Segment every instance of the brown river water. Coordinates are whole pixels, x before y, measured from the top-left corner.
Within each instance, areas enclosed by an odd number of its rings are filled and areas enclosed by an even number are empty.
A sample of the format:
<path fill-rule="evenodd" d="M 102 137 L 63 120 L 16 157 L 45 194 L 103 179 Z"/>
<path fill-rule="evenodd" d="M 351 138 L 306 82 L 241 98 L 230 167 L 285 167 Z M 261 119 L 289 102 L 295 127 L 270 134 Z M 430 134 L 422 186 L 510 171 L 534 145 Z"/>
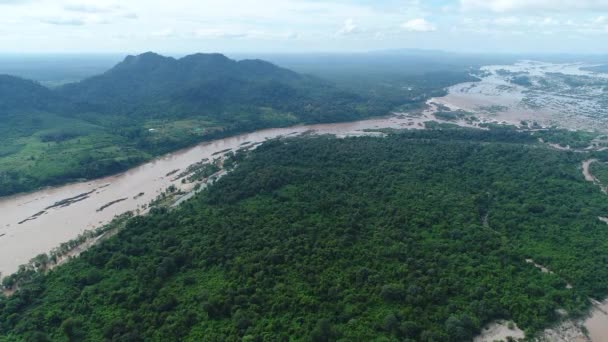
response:
<path fill-rule="evenodd" d="M 588 334 L 589 338 L 592 342 L 608 342 L 608 301 L 605 301 L 601 303 L 596 303 L 595 307 L 590 316 L 584 323 L 585 328 L 588 330 Z"/>

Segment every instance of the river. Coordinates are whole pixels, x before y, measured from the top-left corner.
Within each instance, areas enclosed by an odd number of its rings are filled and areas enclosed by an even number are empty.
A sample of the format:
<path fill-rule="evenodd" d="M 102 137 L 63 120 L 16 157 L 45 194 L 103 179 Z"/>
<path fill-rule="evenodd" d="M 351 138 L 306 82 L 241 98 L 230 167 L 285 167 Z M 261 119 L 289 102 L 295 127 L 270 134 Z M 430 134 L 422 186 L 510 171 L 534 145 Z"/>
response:
<path fill-rule="evenodd" d="M 436 100 L 439 104 L 444 104 L 454 109 L 461 109 L 479 116 L 515 124 L 521 121 L 536 122 L 544 126 L 557 126 L 563 128 L 585 130 L 599 130 L 608 132 L 608 92 L 605 87 L 608 74 L 585 71 L 584 68 L 593 65 L 581 63 L 570 63 L 560 64 L 532 61 L 521 61 L 511 65 L 494 65 L 481 67 L 480 82 L 459 83 L 449 88 L 449 94 Z"/>

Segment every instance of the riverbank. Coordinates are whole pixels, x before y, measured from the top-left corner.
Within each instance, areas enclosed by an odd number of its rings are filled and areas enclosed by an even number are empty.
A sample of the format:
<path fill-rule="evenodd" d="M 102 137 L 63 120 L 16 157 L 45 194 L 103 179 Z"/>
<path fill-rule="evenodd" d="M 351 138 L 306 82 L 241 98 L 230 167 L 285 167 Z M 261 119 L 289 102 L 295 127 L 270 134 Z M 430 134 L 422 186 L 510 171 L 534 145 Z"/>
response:
<path fill-rule="evenodd" d="M 307 134 L 329 134 L 341 137 L 379 134 L 373 130 L 390 129 L 425 129 L 428 122 L 456 125 L 463 127 L 485 129 L 484 124 L 494 123 L 487 120 L 472 121 L 465 118 L 454 120 L 440 120 L 434 114 L 440 109 L 430 99 L 427 108 L 419 113 L 397 113 L 387 117 L 350 122 L 310 125 L 301 125 L 284 128 L 267 129 L 206 142 L 161 157 L 117 175 L 56 187 L 46 188 L 36 192 L 0 198 L 0 212 L 4 213 L 0 220 L 0 277 L 17 271 L 19 265 L 28 263 L 30 259 L 42 253 L 46 253 L 62 243 L 69 241 L 86 231 L 95 229 L 109 223 L 116 216 L 129 211 L 136 212 L 141 211 L 162 192 L 171 186 L 175 186 L 178 191 L 188 191 L 188 184 L 183 183 L 172 174 L 176 170 L 185 170 L 192 165 L 208 159 L 212 159 L 248 146 L 256 146 L 269 139 Z"/>
<path fill-rule="evenodd" d="M 166 155 L 117 175 L 94 180 L 45 189 L 37 192 L 0 198 L 0 210 L 3 214 L 0 220 L 0 273 L 6 275 L 17 271 L 19 265 L 27 264 L 33 257 L 43 253 L 47 253 L 62 243 L 69 241 L 88 230 L 93 230 L 111 222 L 116 216 L 129 211 L 135 212 L 143 211 L 145 207 L 167 188 L 174 186 L 179 191 L 187 191 L 188 184 L 183 183 L 169 173 L 177 169 L 185 170 L 191 165 L 238 150 L 247 142 L 254 146 L 270 139 L 285 136 L 292 136 L 310 132 L 317 134 L 332 134 L 342 136 L 367 134 L 365 130 L 388 128 L 401 129 L 424 129 L 424 122 L 433 118 L 423 115 L 416 118 L 401 115 L 346 123 L 309 125 L 302 125 L 285 128 L 268 129 L 207 142 Z"/>

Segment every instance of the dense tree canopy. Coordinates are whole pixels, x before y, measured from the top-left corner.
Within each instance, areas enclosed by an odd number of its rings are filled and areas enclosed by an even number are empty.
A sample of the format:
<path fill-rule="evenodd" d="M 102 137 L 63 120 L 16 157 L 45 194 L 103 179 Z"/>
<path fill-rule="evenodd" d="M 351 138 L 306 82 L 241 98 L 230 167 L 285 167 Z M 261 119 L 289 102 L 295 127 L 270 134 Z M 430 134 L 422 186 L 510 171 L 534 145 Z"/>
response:
<path fill-rule="evenodd" d="M 491 131 L 452 129 L 394 133 L 386 138 L 296 138 L 267 142 L 249 155 L 238 155 L 238 168 L 176 210 L 155 210 L 150 216 L 133 218 L 119 234 L 46 275 L 37 276 L 9 299 L 0 299 L 0 329 L 8 341 L 29 340 L 102 340 L 283 341 L 292 340 L 333 341 L 373 340 L 468 341 L 487 323 L 500 318 L 512 319 L 531 336 L 558 318 L 557 308 L 576 315 L 588 307 L 588 298 L 608 295 L 608 228 L 596 218 L 608 212 L 606 198 L 595 185 L 584 181 L 579 168 L 582 154 L 547 149 L 528 134 L 505 130 Z M 555 272 L 545 274 L 525 260 L 529 258 Z"/>

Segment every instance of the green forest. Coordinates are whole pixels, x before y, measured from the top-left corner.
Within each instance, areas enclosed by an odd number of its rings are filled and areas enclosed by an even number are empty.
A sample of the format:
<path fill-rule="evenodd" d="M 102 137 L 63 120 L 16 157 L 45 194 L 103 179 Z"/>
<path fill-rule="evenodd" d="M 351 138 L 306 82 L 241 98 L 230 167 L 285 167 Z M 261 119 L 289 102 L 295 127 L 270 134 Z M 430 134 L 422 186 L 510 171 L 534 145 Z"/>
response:
<path fill-rule="evenodd" d="M 274 140 L 249 153 L 238 153 L 232 162 L 238 166 L 228 175 L 175 210 L 156 209 L 148 216 L 131 218 L 118 234 L 45 275 L 37 273 L 10 298 L 0 297 L 0 331 L 4 341 L 386 341 L 470 341 L 485 324 L 497 319 L 511 319 L 531 337 L 559 319 L 557 308 L 577 317 L 589 307 L 588 297 L 601 298 L 608 295 L 608 228 L 597 218 L 608 214 L 608 202 L 597 186 L 583 179 L 580 168 L 584 154 L 549 149 L 530 134 L 507 130 L 435 129 L 422 131 L 394 131 L 385 138 L 363 137 L 340 139 L 325 136 Z M 530 259 L 554 271 L 546 274 L 525 260 Z"/>

